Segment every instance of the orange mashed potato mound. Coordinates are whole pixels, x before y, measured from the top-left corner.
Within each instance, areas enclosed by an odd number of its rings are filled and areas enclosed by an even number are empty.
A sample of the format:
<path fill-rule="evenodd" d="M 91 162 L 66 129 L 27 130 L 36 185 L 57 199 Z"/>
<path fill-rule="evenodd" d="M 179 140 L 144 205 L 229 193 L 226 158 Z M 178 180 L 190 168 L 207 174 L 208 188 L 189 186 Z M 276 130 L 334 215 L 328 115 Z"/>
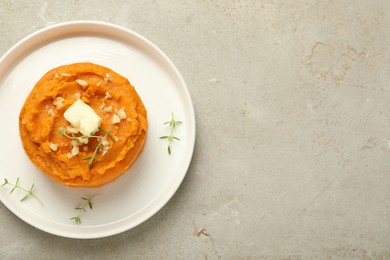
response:
<path fill-rule="evenodd" d="M 124 173 L 135 161 L 143 149 L 145 141 L 147 128 L 147 112 L 140 98 L 134 88 L 126 78 L 105 67 L 90 63 L 76 63 L 52 69 L 41 78 L 28 96 L 20 113 L 19 120 L 19 126 L 22 143 L 26 153 L 33 163 L 42 171 L 56 181 L 66 185 L 78 187 L 97 187 L 111 182 Z M 64 112 L 78 99 L 89 105 L 102 120 L 99 130 L 94 133 L 92 137 L 87 138 L 77 131 L 64 117 Z"/>

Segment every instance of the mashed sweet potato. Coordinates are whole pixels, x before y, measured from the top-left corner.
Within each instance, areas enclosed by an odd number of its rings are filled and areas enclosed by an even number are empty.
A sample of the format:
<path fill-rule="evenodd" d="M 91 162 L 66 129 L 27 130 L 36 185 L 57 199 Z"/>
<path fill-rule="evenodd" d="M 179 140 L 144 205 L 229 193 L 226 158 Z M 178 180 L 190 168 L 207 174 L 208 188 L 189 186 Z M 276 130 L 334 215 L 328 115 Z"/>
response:
<path fill-rule="evenodd" d="M 97 187 L 113 181 L 128 169 L 142 152 L 146 136 L 147 126 L 147 115 L 146 110 L 140 98 L 133 87 L 126 78 L 105 67 L 90 63 L 76 63 L 55 68 L 45 74 L 37 83 L 26 100 L 19 117 L 20 136 L 26 153 L 33 163 L 42 171 L 53 179 L 65 185 L 81 187 Z M 86 136 L 77 131 L 64 117 L 64 112 L 79 99 L 89 105 L 102 120 L 100 127 L 92 136 Z"/>

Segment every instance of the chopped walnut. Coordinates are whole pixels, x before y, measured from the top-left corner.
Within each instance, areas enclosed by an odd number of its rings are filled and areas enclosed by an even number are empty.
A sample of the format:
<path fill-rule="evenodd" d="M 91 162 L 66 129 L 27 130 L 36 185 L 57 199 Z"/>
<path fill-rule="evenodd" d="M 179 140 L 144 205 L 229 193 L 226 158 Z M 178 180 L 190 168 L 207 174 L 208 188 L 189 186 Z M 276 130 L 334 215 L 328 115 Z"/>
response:
<path fill-rule="evenodd" d="M 52 109 L 48 109 L 47 111 L 49 115 L 54 117 L 55 115 L 54 111 Z"/>
<path fill-rule="evenodd" d="M 121 119 L 120 118 L 117 114 L 114 114 L 112 117 L 112 124 L 120 123 Z"/>
<path fill-rule="evenodd" d="M 88 86 L 88 82 L 85 81 L 80 79 L 77 79 L 76 81 L 81 87 L 86 88 Z"/>
<path fill-rule="evenodd" d="M 106 136 L 103 138 L 102 138 L 101 142 L 103 146 L 109 146 L 109 141 L 108 141 Z"/>
<path fill-rule="evenodd" d="M 105 101 L 103 101 L 99 108 L 99 110 L 101 110 L 104 115 L 106 112 L 112 112 L 113 110 L 112 106 L 106 107 L 105 103 L 103 102 Z"/>
<path fill-rule="evenodd" d="M 50 149 L 54 151 L 57 151 L 58 147 L 58 145 L 54 143 L 51 142 L 49 145 Z"/>
<path fill-rule="evenodd" d="M 52 101 L 54 102 L 52 102 L 54 106 L 56 106 L 57 109 L 60 109 L 63 105 L 63 101 L 64 103 L 65 99 L 61 97 L 57 97 Z"/>
<path fill-rule="evenodd" d="M 109 146 L 104 146 L 102 152 L 102 156 L 103 156 L 107 153 L 110 148 Z"/>
<path fill-rule="evenodd" d="M 71 140 L 70 144 L 74 147 L 79 145 L 78 141 L 74 140 Z"/>
<path fill-rule="evenodd" d="M 104 110 L 105 108 L 105 104 L 103 100 L 102 103 L 99 108 L 99 110 Z"/>
<path fill-rule="evenodd" d="M 126 119 L 127 117 L 126 113 L 125 112 L 123 107 L 117 111 L 117 115 L 118 115 L 120 119 Z"/>
<path fill-rule="evenodd" d="M 74 156 L 78 154 L 79 154 L 79 147 L 77 146 L 73 146 L 71 152 L 72 155 Z"/>
<path fill-rule="evenodd" d="M 80 143 L 84 144 L 88 144 L 89 140 L 90 139 L 86 138 L 79 137 L 78 139 Z"/>
<path fill-rule="evenodd" d="M 112 76 L 108 73 L 106 73 L 105 76 L 104 80 L 106 83 L 110 82 L 114 81 L 113 80 Z"/>

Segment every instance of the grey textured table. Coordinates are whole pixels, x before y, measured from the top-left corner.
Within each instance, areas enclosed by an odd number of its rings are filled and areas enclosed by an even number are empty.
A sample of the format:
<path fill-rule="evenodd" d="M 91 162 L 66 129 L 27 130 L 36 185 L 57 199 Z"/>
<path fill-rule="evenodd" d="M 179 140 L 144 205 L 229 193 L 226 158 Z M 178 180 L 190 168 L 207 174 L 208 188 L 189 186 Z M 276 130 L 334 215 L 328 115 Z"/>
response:
<path fill-rule="evenodd" d="M 138 32 L 158 45 L 175 63 L 187 82 L 195 107 L 197 123 L 197 140 L 193 160 L 183 184 L 170 202 L 152 218 L 136 228 L 112 237 L 92 240 L 76 240 L 58 237 L 40 231 L 18 219 L 0 203 L 0 259 L 111 259 L 115 258 L 248 259 L 268 258 L 285 259 L 390 259 L 390 253 L 390 36 L 390 0 L 312 1 L 224 1 L 38 1 L 0 0 L 0 55 L 4 54 L 17 41 L 40 28 L 69 20 L 101 20 L 121 25 Z"/>

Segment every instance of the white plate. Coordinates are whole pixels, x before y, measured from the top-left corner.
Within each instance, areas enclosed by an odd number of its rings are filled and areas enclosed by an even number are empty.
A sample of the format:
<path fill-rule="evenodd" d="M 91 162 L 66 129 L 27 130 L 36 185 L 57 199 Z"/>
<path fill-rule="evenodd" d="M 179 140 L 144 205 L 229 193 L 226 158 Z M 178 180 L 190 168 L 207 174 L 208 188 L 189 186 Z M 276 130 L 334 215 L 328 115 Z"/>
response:
<path fill-rule="evenodd" d="M 43 207 L 34 197 L 19 203 L 24 194 L 20 191 L 9 194 L 10 188 L 0 188 L 0 199 L 3 204 L 22 220 L 44 231 L 61 236 L 75 238 L 97 238 L 116 234 L 132 228 L 148 219 L 166 204 L 176 191 L 186 174 L 192 157 L 195 140 L 195 118 L 191 99 L 186 84 L 177 69 L 165 54 L 152 43 L 137 33 L 115 25 L 99 22 L 82 21 L 61 24 L 43 29 L 25 38 L 9 50 L 0 61 L 0 135 L 2 139 L 0 153 L 0 182 L 5 178 L 14 183 L 19 176 L 22 186 L 29 187 L 35 182 L 35 191 L 44 202 Z M 26 156 L 19 137 L 18 118 L 20 110 L 27 96 L 38 80 L 49 70 L 60 65 L 86 61 L 106 66 L 128 78 L 142 99 L 148 112 L 149 127 L 144 151 L 131 169 L 115 181 L 100 188 L 91 189 L 85 188 L 72 188 L 56 183 L 38 170 Z M 184 122 L 175 128 L 175 134 L 182 140 L 174 142 L 171 156 L 167 152 L 167 142 L 158 138 L 168 133 L 169 127 L 162 124 L 170 119 L 172 111 L 176 119 Z M 69 219 L 78 213 L 73 209 L 82 203 L 81 197 L 87 197 L 96 194 L 100 195 L 93 199 L 93 208 L 82 215 L 82 223 L 78 225 Z"/>

